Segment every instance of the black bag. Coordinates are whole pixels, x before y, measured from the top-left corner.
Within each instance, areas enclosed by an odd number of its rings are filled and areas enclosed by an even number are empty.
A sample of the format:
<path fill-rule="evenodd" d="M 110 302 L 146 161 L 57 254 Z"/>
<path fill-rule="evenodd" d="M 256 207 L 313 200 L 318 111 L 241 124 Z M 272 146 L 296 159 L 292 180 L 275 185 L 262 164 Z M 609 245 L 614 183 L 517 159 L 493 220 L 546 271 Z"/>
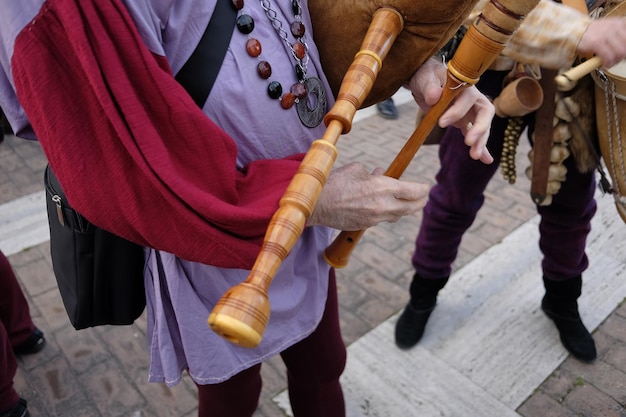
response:
<path fill-rule="evenodd" d="M 142 313 L 146 305 L 144 283 L 144 249 L 140 246 L 97 227 L 71 208 L 58 181 L 48 165 L 44 180 L 47 196 L 46 202 L 50 231 L 50 244 L 53 269 L 64 304 L 71 323 L 77 330 L 106 324 L 117 325 L 132 324 Z M 176 80 L 181 84 L 200 107 L 204 105 L 223 61 L 235 24 L 237 13 L 230 0 L 218 0 L 217 4 L 210 21 L 195 50 L 176 76 Z"/>
<path fill-rule="evenodd" d="M 77 212 L 71 208 L 61 187 L 48 165 L 44 174 L 47 211 L 50 230 L 50 246 L 53 269 L 61 296 L 71 323 L 76 330 L 105 324 L 120 325 L 132 324 L 142 313 L 146 305 L 143 279 L 144 257 L 144 248 L 95 226 Z"/>

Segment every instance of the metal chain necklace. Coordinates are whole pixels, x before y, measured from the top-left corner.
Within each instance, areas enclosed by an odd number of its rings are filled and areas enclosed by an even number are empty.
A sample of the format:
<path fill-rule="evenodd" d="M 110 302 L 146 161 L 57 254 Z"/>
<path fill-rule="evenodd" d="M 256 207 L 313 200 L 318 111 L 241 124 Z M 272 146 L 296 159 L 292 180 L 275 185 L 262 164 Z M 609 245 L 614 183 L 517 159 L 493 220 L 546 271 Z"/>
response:
<path fill-rule="evenodd" d="M 287 32 L 282 27 L 282 22 L 278 19 L 276 11 L 271 8 L 271 4 L 269 0 L 260 0 L 260 4 L 273 27 L 280 37 L 290 50 L 292 55 L 296 61 L 296 74 L 301 82 L 306 76 L 308 62 L 309 58 L 308 53 L 308 46 L 304 37 L 305 33 L 305 28 L 301 20 L 301 7 L 298 0 L 292 0 L 292 8 L 295 19 L 291 26 L 291 32 L 297 40 L 293 45 L 289 40 Z"/>
<path fill-rule="evenodd" d="M 295 39 L 293 43 L 289 41 L 287 32 L 278 18 L 277 12 L 272 8 L 270 0 L 259 0 L 262 8 L 278 35 L 288 48 L 296 63 L 295 70 L 297 82 L 292 85 L 289 91 L 284 94 L 282 85 L 277 81 L 270 81 L 267 87 L 267 93 L 270 98 L 280 100 L 280 104 L 283 109 L 289 109 L 295 105 L 300 120 L 306 127 L 315 127 L 320 124 L 327 110 L 327 98 L 321 81 L 315 77 L 307 77 L 307 68 L 309 60 L 308 47 L 305 38 L 305 27 L 301 20 L 302 10 L 299 0 L 291 0 L 292 9 L 295 19 L 290 26 L 290 31 Z M 250 15 L 241 13 L 237 20 L 237 27 L 240 32 L 249 36 L 246 45 L 246 49 L 249 55 L 254 58 L 260 58 L 262 50 L 260 41 L 250 35 L 254 28 L 254 20 Z M 269 79 L 272 74 L 271 64 L 264 60 L 260 60 L 257 66 L 257 73 L 263 79 Z M 244 6 L 244 0 L 232 0 L 233 4 L 237 10 L 241 11 Z"/>

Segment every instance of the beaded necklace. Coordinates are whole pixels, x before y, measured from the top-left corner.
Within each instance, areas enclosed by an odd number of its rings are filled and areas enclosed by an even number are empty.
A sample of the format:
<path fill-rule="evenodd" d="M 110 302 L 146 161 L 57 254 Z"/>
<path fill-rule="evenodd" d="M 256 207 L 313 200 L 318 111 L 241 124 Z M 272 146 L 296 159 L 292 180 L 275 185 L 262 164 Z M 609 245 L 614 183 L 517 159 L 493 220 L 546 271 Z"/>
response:
<path fill-rule="evenodd" d="M 250 34 L 254 31 L 255 22 L 252 16 L 243 12 L 244 0 L 232 0 L 233 5 L 240 12 L 237 21 L 237 28 L 242 34 L 247 35 L 246 50 L 249 56 L 260 59 L 257 68 L 257 73 L 260 78 L 268 80 L 267 93 L 271 99 L 280 100 L 280 106 L 287 111 L 295 105 L 299 118 L 303 125 L 311 128 L 319 125 L 327 111 L 327 98 L 321 81 L 315 77 L 307 77 L 307 67 L 309 59 L 308 48 L 305 37 L 306 29 L 301 19 L 302 15 L 302 10 L 299 0 L 290 0 L 294 17 L 289 29 L 295 41 L 291 42 L 276 11 L 272 8 L 270 0 L 259 0 L 262 8 L 280 38 L 288 47 L 295 62 L 295 75 L 297 80 L 284 95 L 281 83 L 275 80 L 270 80 L 272 69 L 270 63 L 261 58 L 262 49 L 261 42 Z"/>

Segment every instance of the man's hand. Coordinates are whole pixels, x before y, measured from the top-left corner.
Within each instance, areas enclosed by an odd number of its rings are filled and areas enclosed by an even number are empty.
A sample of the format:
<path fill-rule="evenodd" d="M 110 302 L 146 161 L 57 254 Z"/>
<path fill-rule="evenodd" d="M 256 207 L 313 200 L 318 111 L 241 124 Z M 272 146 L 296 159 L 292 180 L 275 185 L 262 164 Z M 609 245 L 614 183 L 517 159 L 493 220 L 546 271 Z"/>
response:
<path fill-rule="evenodd" d="M 603 68 L 610 68 L 622 60 L 626 57 L 626 18 L 622 17 L 607 17 L 598 19 L 592 20 L 580 41 L 577 48 L 579 54 L 583 56 L 590 55 L 595 55 L 601 58 Z"/>
<path fill-rule="evenodd" d="M 443 128 L 451 125 L 461 129 L 465 137 L 465 142 L 470 148 L 470 156 L 487 164 L 493 162 L 493 158 L 486 148 L 486 144 L 489 137 L 491 123 L 495 113 L 493 105 L 489 99 L 477 90 L 475 85 L 462 90 L 454 99 L 448 108 L 439 119 L 439 126 Z M 412 92 L 417 104 L 425 111 L 437 103 L 442 94 L 447 75 L 447 68 L 440 62 L 434 59 L 430 59 L 417 71 L 406 85 Z"/>
<path fill-rule="evenodd" d="M 367 171 L 361 163 L 353 163 L 332 171 L 327 180 L 307 225 L 325 225 L 340 230 L 352 231 L 363 230 L 382 222 L 394 222 L 407 215 L 413 214 L 422 209 L 426 203 L 429 189 L 429 185 L 397 180 L 391 177 L 383 176 L 383 168 L 377 168 L 372 174 Z"/>

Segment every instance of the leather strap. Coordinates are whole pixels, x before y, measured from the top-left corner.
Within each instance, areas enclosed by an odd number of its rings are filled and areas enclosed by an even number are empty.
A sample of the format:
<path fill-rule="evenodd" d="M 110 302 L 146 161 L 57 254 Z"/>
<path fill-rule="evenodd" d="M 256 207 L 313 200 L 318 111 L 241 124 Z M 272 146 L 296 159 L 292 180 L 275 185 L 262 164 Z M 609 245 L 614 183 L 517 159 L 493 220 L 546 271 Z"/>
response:
<path fill-rule="evenodd" d="M 193 53 L 177 74 L 175 78 L 187 91 L 199 107 L 203 107 L 219 72 L 234 30 L 237 12 L 231 0 L 217 0 L 216 6 L 207 27 Z"/>
<path fill-rule="evenodd" d="M 533 149 L 532 174 L 531 183 L 531 197 L 534 203 L 539 205 L 544 201 L 547 196 L 547 187 L 549 172 L 554 128 L 553 124 L 555 108 L 556 88 L 555 76 L 558 74 L 558 70 L 546 69 L 542 68 L 542 76 L 540 82 L 544 95 L 543 103 L 536 113 Z M 585 0 L 563 0 L 562 3 L 577 10 L 582 13 L 588 14 L 588 9 Z"/>
<path fill-rule="evenodd" d="M 542 203 L 547 195 L 547 188 L 550 159 L 553 137 L 553 122 L 555 107 L 555 101 L 556 87 L 555 78 L 558 70 L 542 69 L 542 76 L 540 82 L 544 95 L 544 99 L 542 104 L 536 113 L 534 136 L 531 187 L 531 199 L 538 205 Z"/>

